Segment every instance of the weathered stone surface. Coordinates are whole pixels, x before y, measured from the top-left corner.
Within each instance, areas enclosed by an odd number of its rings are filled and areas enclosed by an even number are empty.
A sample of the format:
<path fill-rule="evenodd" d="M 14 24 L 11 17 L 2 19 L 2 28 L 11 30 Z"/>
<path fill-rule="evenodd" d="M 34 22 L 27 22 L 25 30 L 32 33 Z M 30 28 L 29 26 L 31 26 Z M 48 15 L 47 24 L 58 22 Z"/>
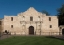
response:
<path fill-rule="evenodd" d="M 29 27 L 32 26 L 34 27 L 34 34 L 39 35 L 59 35 L 59 31 L 58 22 L 57 16 L 46 16 L 46 14 L 43 14 L 37 11 L 32 7 L 31 6 L 28 10 L 22 13 L 20 13 L 16 16 L 4 16 L 3 23 L 3 33 L 6 29 L 9 33 L 10 31 L 12 35 L 16 34 L 21 35 L 29 35 Z M 30 21 L 30 17 L 32 16 L 33 17 L 33 21 Z M 11 17 L 13 17 L 13 21 L 11 21 Z M 51 21 L 49 21 L 49 17 L 51 17 Z M 11 25 L 13 25 L 13 28 L 11 28 Z M 50 28 L 50 25 L 52 25 L 52 28 Z"/>

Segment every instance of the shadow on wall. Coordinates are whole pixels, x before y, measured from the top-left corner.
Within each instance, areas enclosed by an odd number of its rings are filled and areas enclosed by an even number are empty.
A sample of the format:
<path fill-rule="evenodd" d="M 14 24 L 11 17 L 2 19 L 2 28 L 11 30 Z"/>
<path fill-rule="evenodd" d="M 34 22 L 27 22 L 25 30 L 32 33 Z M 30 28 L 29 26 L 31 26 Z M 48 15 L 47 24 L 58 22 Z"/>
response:
<path fill-rule="evenodd" d="M 62 34 L 64 37 L 64 29 L 62 29 Z"/>

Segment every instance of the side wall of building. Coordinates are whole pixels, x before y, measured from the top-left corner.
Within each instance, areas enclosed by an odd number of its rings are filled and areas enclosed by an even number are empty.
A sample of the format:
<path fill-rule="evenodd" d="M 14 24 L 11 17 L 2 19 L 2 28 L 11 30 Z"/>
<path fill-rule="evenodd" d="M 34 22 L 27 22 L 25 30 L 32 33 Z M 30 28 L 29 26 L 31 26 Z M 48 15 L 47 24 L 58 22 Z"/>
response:
<path fill-rule="evenodd" d="M 42 35 L 44 33 L 45 35 L 45 33 L 49 35 L 52 35 L 50 34 L 55 35 L 59 35 L 59 31 L 58 22 L 57 16 L 45 16 L 47 17 L 43 17 L 42 30 Z M 50 19 L 49 20 L 49 18 L 50 18 Z"/>

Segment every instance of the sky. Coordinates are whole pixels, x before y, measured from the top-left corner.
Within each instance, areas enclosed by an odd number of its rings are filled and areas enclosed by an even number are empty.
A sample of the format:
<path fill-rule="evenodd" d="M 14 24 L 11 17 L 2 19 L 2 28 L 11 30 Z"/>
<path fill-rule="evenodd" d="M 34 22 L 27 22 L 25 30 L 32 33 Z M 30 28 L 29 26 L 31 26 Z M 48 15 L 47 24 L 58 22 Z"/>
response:
<path fill-rule="evenodd" d="M 42 12 L 42 10 L 46 10 L 49 14 L 53 16 L 57 14 L 57 9 L 61 7 L 62 5 L 63 3 L 64 5 L 64 0 L 0 0 L 0 18 L 4 18 L 4 15 L 11 16 L 11 15 L 16 16 L 17 14 L 25 11 L 31 7 L 34 7 L 38 12 Z"/>

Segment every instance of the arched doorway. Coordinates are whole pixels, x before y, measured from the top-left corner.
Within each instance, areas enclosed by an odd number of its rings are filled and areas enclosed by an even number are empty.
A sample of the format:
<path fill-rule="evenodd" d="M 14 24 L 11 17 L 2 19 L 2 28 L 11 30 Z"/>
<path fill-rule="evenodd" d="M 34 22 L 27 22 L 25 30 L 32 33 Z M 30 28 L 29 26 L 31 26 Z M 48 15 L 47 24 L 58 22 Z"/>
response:
<path fill-rule="evenodd" d="M 62 29 L 62 35 L 64 35 L 64 29 Z"/>
<path fill-rule="evenodd" d="M 29 35 L 34 35 L 34 28 L 35 27 L 31 26 L 29 28 Z"/>

